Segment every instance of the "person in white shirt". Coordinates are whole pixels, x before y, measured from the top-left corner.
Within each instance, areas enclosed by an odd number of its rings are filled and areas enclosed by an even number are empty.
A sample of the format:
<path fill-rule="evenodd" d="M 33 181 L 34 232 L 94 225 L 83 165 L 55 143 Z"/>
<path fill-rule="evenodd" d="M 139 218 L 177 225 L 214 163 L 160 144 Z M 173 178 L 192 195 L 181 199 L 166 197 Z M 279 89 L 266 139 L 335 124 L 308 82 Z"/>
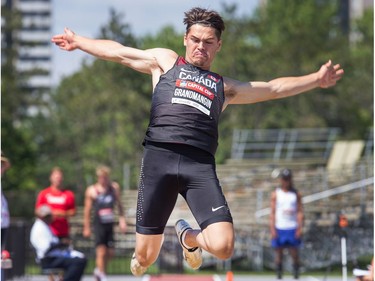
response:
<path fill-rule="evenodd" d="M 285 169 L 279 173 L 280 182 L 280 186 L 272 193 L 271 198 L 270 230 L 272 238 L 272 242 L 271 243 L 276 252 L 275 259 L 277 278 L 282 280 L 283 266 L 282 261 L 284 248 L 288 248 L 293 260 L 293 274 L 295 279 L 299 279 L 299 261 L 298 248 L 301 244 L 301 240 L 304 216 L 303 211 L 301 196 L 299 192 L 294 187 L 291 170 Z"/>
<path fill-rule="evenodd" d="M 41 264 L 42 269 L 55 268 L 64 268 L 64 281 L 79 281 L 84 273 L 87 261 L 83 253 L 80 252 L 73 249 L 71 245 L 61 243 L 58 237 L 53 234 L 49 226 L 52 220 L 52 213 L 51 208 L 47 205 L 41 205 L 36 211 L 37 217 L 32 227 L 30 235 L 30 241 L 36 252 L 37 262 Z"/>

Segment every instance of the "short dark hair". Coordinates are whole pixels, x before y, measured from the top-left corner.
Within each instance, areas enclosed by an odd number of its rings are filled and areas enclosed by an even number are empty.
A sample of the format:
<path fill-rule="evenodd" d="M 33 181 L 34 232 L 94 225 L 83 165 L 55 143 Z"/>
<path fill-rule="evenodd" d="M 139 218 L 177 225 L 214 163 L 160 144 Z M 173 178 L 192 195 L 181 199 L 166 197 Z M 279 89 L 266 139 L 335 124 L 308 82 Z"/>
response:
<path fill-rule="evenodd" d="M 292 173 L 290 169 L 284 169 L 280 172 L 279 177 L 286 180 L 291 180 L 292 176 Z"/>
<path fill-rule="evenodd" d="M 186 34 L 188 33 L 192 25 L 196 24 L 200 24 L 206 26 L 212 27 L 216 30 L 216 34 L 219 40 L 221 37 L 221 33 L 225 30 L 225 26 L 224 22 L 222 18 L 217 12 L 213 10 L 209 10 L 197 7 L 195 7 L 186 12 L 185 13 L 185 17 L 183 21 L 183 22 L 186 26 Z"/>

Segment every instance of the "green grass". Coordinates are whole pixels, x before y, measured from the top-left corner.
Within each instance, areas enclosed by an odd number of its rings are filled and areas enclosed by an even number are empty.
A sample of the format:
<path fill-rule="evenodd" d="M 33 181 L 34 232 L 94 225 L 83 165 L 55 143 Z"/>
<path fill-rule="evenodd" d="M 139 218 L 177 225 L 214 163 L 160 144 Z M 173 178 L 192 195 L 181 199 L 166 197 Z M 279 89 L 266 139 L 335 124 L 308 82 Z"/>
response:
<path fill-rule="evenodd" d="M 128 256 L 127 258 L 121 257 L 116 257 L 111 260 L 110 261 L 107 268 L 108 272 L 106 273 L 109 275 L 129 275 L 131 274 L 130 269 L 130 260 L 131 260 Z M 26 266 L 25 273 L 28 275 L 36 275 L 41 274 L 41 269 L 39 265 L 35 264 L 29 264 Z M 89 258 L 87 264 L 85 271 L 85 274 L 89 275 L 94 273 L 93 272 L 95 267 L 95 258 Z M 160 272 L 157 266 L 156 265 L 152 265 L 147 271 L 151 274 L 155 274 Z"/>
<path fill-rule="evenodd" d="M 115 257 L 109 262 L 107 270 L 108 270 L 107 275 L 131 275 L 130 268 L 130 257 Z M 323 276 L 327 274 L 330 276 L 334 276 L 341 275 L 342 271 L 342 264 L 336 264 L 328 268 L 317 269 L 302 273 L 302 275 Z M 253 271 L 249 270 L 242 264 L 240 265 L 233 262 L 231 270 L 238 275 L 270 275 L 274 274 L 274 271 L 270 269 L 265 269 L 262 271 Z M 218 270 L 214 267 L 207 269 L 203 269 L 198 271 L 190 270 L 184 267 L 184 274 L 219 274 L 226 275 L 226 270 Z M 354 267 L 365 268 L 371 263 L 372 256 L 365 256 L 358 259 L 357 264 L 348 263 L 348 272 L 352 271 Z M 40 267 L 36 264 L 30 264 L 26 266 L 26 275 L 37 275 L 41 273 Z M 84 274 L 91 275 L 95 267 L 95 258 L 89 258 Z M 166 271 L 160 270 L 157 264 L 153 264 L 146 273 L 150 274 L 171 273 Z"/>

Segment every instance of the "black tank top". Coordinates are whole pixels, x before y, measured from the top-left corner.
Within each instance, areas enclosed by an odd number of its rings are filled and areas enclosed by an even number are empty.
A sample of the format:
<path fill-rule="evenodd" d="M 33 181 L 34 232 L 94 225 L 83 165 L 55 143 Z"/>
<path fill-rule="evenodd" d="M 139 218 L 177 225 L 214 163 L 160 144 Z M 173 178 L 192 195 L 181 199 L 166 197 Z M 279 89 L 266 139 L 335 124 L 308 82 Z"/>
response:
<path fill-rule="evenodd" d="M 179 57 L 176 61 L 175 65 L 166 73 L 162 75 L 153 93 L 150 120 L 145 139 L 147 141 L 169 143 L 179 143 L 193 146 L 204 150 L 214 155 L 218 145 L 218 122 L 222 109 L 224 101 L 224 93 L 223 80 L 221 76 L 215 73 L 197 67 L 190 64 L 183 58 Z"/>
<path fill-rule="evenodd" d="M 95 188 L 97 195 L 93 203 L 94 211 L 94 220 L 99 223 L 103 223 L 105 224 L 109 223 L 113 223 L 115 219 L 114 213 L 114 209 L 116 197 L 115 196 L 114 189 L 111 185 L 106 191 L 107 192 L 100 192 Z"/>

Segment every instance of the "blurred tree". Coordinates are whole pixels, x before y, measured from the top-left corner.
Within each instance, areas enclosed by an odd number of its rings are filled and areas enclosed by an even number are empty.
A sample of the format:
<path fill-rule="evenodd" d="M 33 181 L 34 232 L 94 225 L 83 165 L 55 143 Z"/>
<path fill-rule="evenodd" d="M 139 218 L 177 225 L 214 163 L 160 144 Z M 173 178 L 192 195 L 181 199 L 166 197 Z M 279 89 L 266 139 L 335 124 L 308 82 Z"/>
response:
<path fill-rule="evenodd" d="M 338 126 L 342 128 L 347 137 L 352 138 L 362 138 L 369 132 L 369 128 L 373 127 L 374 93 L 374 61 L 373 48 L 374 36 L 373 31 L 374 23 L 373 19 L 374 15 L 373 9 L 367 9 L 362 17 L 355 21 L 352 26 L 351 32 L 353 40 L 349 44 L 350 50 L 343 59 L 345 60 L 345 65 L 346 77 L 342 80 L 338 86 L 339 95 L 331 107 L 333 110 L 330 117 L 331 122 L 335 122 Z"/>
<path fill-rule="evenodd" d="M 51 109 L 49 122 L 55 124 L 52 136 L 44 139 L 45 143 L 43 154 L 50 156 L 43 160 L 45 167 L 51 163 L 59 163 L 66 173 L 67 185 L 82 195 L 85 186 L 95 181 L 95 169 L 98 164 L 105 164 L 112 168 L 113 178 L 122 184 L 124 164 L 128 163 L 133 168 L 139 168 L 141 145 L 142 139 L 147 125 L 150 99 L 151 95 L 151 82 L 143 75 L 135 72 L 118 64 L 99 60 L 95 60 L 92 64 L 84 63 L 81 71 L 63 80 L 53 95 L 53 105 Z M 109 24 L 101 28 L 101 34 L 97 37 L 115 40 L 125 45 L 135 47 L 139 44 L 131 32 L 129 25 L 121 22 L 124 17 L 111 9 L 111 18 Z M 134 186 L 138 177 L 132 177 Z"/>
<path fill-rule="evenodd" d="M 184 34 L 176 32 L 173 26 L 168 25 L 161 28 L 161 30 L 154 35 L 147 35 L 142 38 L 141 43 L 142 43 L 141 48 L 144 49 L 159 47 L 168 48 L 173 50 L 181 56 L 185 56 L 185 48 L 183 44 L 183 38 Z"/>
<path fill-rule="evenodd" d="M 341 36 L 340 27 L 337 21 L 337 7 L 334 5 L 335 1 L 321 1 L 309 0 L 301 2 L 289 0 L 285 1 L 275 0 L 260 8 L 253 18 L 245 26 L 237 25 L 244 28 L 243 34 L 248 33 L 246 41 L 248 46 L 248 51 L 236 52 L 234 54 L 245 54 L 243 59 L 247 59 L 247 65 L 253 69 L 245 81 L 267 81 L 282 76 L 295 76 L 307 74 L 317 70 L 326 60 L 341 61 L 337 51 L 345 42 L 345 37 Z M 320 115 L 316 106 L 312 106 L 315 102 L 335 93 L 335 88 L 327 90 L 315 90 L 308 94 L 296 97 L 281 100 L 271 101 L 254 105 L 234 107 L 235 109 L 229 109 L 230 114 L 235 116 L 237 127 L 250 128 L 267 128 L 296 127 L 301 126 L 305 127 L 326 126 L 326 121 Z M 232 49 L 234 37 L 230 39 L 230 49 Z"/>
<path fill-rule="evenodd" d="M 267 81 L 280 76 L 295 76 L 307 74 L 318 70 L 321 65 L 330 59 L 335 63 L 340 63 L 346 71 L 344 78 L 335 87 L 328 89 L 316 89 L 300 96 L 250 105 L 229 106 L 223 114 L 221 125 L 221 144 L 218 151 L 220 161 L 228 157 L 230 152 L 231 131 L 235 128 L 265 128 L 338 127 L 342 128 L 343 138 L 358 137 L 365 137 L 364 132 L 371 125 L 372 107 L 372 84 L 373 70 L 369 63 L 373 61 L 371 41 L 373 28 L 371 15 L 365 14 L 365 18 L 361 21 L 357 28 L 359 33 L 363 33 L 362 40 L 355 45 L 349 45 L 349 35 L 343 32 L 339 16 L 339 7 L 340 1 L 324 1 L 308 0 L 304 1 L 282 0 L 274 0 L 259 8 L 251 18 L 239 18 L 234 16 L 234 11 L 228 8 L 224 14 L 227 28 L 224 34 L 223 47 L 216 61 L 215 67 L 223 75 L 246 81 Z M 354 55 L 360 51 L 363 64 L 367 61 L 367 65 L 360 65 Z M 352 71 L 357 74 L 355 78 Z"/>
<path fill-rule="evenodd" d="M 33 141 L 33 136 L 29 121 L 31 117 L 28 111 L 30 107 L 34 104 L 34 101 L 22 87 L 24 80 L 20 79 L 20 74 L 16 68 L 16 62 L 18 55 L 18 46 L 17 37 L 13 35 L 22 28 L 20 13 L 6 5 L 2 5 L 2 12 L 3 22 L 2 29 L 3 43 L 1 47 L 2 51 L 1 74 L 1 149 L 10 160 L 12 165 L 5 175 L 2 179 L 2 189 L 7 190 L 30 189 L 35 188 L 35 183 L 36 147 Z"/>

